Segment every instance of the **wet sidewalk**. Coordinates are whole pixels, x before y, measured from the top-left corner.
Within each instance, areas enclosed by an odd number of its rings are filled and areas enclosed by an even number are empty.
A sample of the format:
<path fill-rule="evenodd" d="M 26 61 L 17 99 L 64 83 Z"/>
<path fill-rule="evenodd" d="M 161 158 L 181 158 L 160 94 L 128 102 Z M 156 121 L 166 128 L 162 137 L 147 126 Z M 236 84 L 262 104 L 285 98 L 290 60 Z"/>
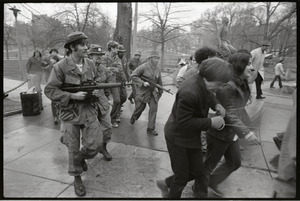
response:
<path fill-rule="evenodd" d="M 155 183 L 157 179 L 162 179 L 172 174 L 169 156 L 167 152 L 163 129 L 171 110 L 174 101 L 175 95 L 164 93 L 159 103 L 156 128 L 160 135 L 150 136 L 146 134 L 148 111 L 148 106 L 138 121 L 133 126 L 128 122 L 135 106 L 128 101 L 122 106 L 121 122 L 119 128 L 113 128 L 112 142 L 108 144 L 108 149 L 114 159 L 109 162 L 105 161 L 99 153 L 94 159 L 88 161 L 88 171 L 83 174 L 82 178 L 87 191 L 85 198 L 150 198 L 154 199 L 161 198 L 161 194 Z M 76 198 L 73 186 L 73 178 L 67 174 L 67 148 L 57 140 L 60 136 L 59 125 L 55 125 L 53 122 L 49 98 L 43 97 L 44 110 L 38 116 L 24 116 L 20 113 L 3 118 L 3 128 L 3 195 L 7 198 Z M 255 128 L 262 142 L 262 147 L 257 146 L 253 147 L 242 145 L 246 148 L 242 152 L 242 167 L 235 171 L 219 188 L 224 192 L 225 198 L 271 198 L 273 181 L 271 177 L 276 177 L 275 169 L 269 164 L 269 160 L 279 152 L 271 139 L 274 135 L 285 130 L 292 107 L 291 95 L 282 96 L 273 94 L 267 82 L 263 86 L 264 95 L 268 98 L 264 100 L 256 100 L 253 93 L 253 102 L 246 107 L 256 124 Z M 184 190 L 182 198 L 194 198 L 191 188 L 191 181 Z M 166 86 L 175 94 L 177 90 L 174 86 Z M 11 98 L 17 98 L 19 91 L 14 94 L 10 94 Z M 209 191 L 209 198 L 215 198 L 213 194 Z M 23 89 L 18 89 L 22 92 L 27 90 L 26 84 Z M 4 82 L 4 91 L 6 91 L 5 87 L 9 88 Z M 3 80 L 8 84 L 8 80 Z M 131 89 L 127 89 L 130 94 Z"/>

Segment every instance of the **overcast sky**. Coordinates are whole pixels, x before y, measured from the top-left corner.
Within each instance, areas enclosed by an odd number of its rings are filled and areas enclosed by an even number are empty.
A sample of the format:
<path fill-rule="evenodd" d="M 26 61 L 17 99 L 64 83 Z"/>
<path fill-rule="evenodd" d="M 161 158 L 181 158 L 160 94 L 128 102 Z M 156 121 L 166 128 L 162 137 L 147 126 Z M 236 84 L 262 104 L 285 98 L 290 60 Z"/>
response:
<path fill-rule="evenodd" d="M 9 7 L 14 6 L 22 11 L 18 16 L 18 20 L 28 22 L 31 17 L 31 13 L 38 15 L 42 14 L 46 14 L 50 17 L 58 11 L 60 7 L 60 3 L 9 3 L 5 5 Z M 198 2 L 200 3 L 195 2 L 191 3 L 185 2 L 186 3 L 175 2 L 176 10 L 180 9 L 187 10 L 191 10 L 183 16 L 179 14 L 182 22 L 189 23 L 199 18 L 203 12 L 204 12 L 208 9 L 212 9 L 221 2 L 206 3 Z M 109 16 L 113 23 L 117 22 L 116 21 L 117 13 L 117 3 L 106 3 L 100 2 L 99 6 L 103 12 Z M 138 3 L 138 13 L 143 13 L 148 12 L 151 7 L 151 3 Z M 139 24 L 137 29 L 142 29 L 146 24 Z M 133 15 L 135 8 L 135 2 L 132 3 Z M 11 12 L 11 19 L 14 20 L 11 10 L 7 12 Z"/>

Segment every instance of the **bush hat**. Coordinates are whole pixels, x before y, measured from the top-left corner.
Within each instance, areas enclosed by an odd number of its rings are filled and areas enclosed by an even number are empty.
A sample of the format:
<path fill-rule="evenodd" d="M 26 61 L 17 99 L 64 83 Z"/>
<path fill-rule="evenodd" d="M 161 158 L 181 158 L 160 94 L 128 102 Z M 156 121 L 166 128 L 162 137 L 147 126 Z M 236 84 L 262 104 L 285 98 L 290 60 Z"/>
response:
<path fill-rule="evenodd" d="M 79 31 L 75 31 L 75 32 L 69 34 L 67 37 L 66 41 L 64 45 L 64 48 L 68 48 L 69 44 L 75 41 L 83 39 L 87 39 L 88 38 L 84 33 Z"/>
<path fill-rule="evenodd" d="M 97 44 L 91 44 L 90 46 L 90 50 L 89 48 L 88 53 L 89 55 L 94 54 L 104 55 L 106 53 L 104 52 L 103 51 L 103 50 L 101 46 Z"/>
<path fill-rule="evenodd" d="M 118 48 L 118 52 L 126 52 L 126 51 L 123 45 L 119 45 Z"/>
<path fill-rule="evenodd" d="M 141 51 L 136 51 L 134 55 L 140 55 L 141 57 Z"/>
<path fill-rule="evenodd" d="M 157 57 L 160 58 L 159 53 L 156 51 L 152 51 L 150 54 L 151 55 L 147 58 Z"/>

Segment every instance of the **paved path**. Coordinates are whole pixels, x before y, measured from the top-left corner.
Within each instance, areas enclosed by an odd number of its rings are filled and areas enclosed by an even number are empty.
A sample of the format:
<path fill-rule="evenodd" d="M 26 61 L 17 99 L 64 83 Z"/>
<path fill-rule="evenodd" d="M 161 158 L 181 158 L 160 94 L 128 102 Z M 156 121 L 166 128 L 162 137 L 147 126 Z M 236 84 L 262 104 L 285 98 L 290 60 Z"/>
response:
<path fill-rule="evenodd" d="M 128 101 L 124 104 L 120 127 L 113 130 L 112 142 L 108 144 L 108 149 L 114 159 L 109 162 L 105 161 L 100 154 L 88 161 L 89 170 L 83 175 L 83 181 L 87 190 L 86 198 L 150 198 L 154 199 L 162 197 L 156 186 L 155 181 L 166 177 L 172 173 L 163 133 L 163 128 L 170 112 L 175 96 L 165 93 L 160 101 L 157 122 L 157 128 L 159 135 L 155 137 L 146 135 L 147 115 L 148 107 L 138 121 L 133 126 L 128 122 L 135 106 Z M 21 114 L 12 115 L 4 118 L 3 137 L 3 151 L 3 195 L 8 198 L 75 198 L 72 182 L 74 181 L 67 173 L 67 148 L 59 142 L 60 133 L 58 125 L 54 125 L 51 112 L 50 101 L 44 96 L 44 109 L 40 115 L 26 117 Z M 266 97 L 256 126 L 259 135 L 262 141 L 262 147 L 249 147 L 245 145 L 245 149 L 242 153 L 242 167 L 235 172 L 222 184 L 221 188 L 227 198 L 271 198 L 273 181 L 270 175 L 275 178 L 276 174 L 274 169 L 268 162 L 273 156 L 279 153 L 271 138 L 277 133 L 285 130 L 292 106 L 291 96 L 275 96 L 268 91 L 268 83 L 264 83 L 263 90 Z M 184 190 L 182 198 L 193 198 L 190 181 Z M 10 88 L 9 83 L 14 81 L 4 79 L 4 91 Z M 263 149 L 267 162 L 271 169 L 270 174 L 262 153 Z M 165 86 L 175 93 L 177 89 L 173 86 Z M 9 96 L 18 99 L 18 92 Z M 260 105 L 254 99 L 252 105 Z M 22 92 L 28 88 L 18 89 Z M 210 191 L 209 197 L 214 198 Z"/>

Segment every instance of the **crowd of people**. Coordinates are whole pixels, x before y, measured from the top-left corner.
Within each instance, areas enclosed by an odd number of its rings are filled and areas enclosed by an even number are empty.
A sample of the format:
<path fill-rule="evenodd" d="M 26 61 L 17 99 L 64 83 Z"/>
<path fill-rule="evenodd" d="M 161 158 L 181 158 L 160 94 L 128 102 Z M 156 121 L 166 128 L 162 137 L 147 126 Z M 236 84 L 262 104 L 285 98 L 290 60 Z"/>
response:
<path fill-rule="evenodd" d="M 230 174 L 241 166 L 241 157 L 239 139 L 243 139 L 251 145 L 261 144 L 251 126 L 251 121 L 245 109 L 246 104 L 252 98 L 249 83 L 256 81 L 257 99 L 263 99 L 260 85 L 263 79 L 263 61 L 268 43 L 263 42 L 260 48 L 251 52 L 247 50 L 234 50 L 224 38 L 219 42 L 231 51 L 227 60 L 217 57 L 218 51 L 209 47 L 203 47 L 199 49 L 190 57 L 188 62 L 181 60 L 178 64 L 181 68 L 176 79 L 178 88 L 172 110 L 164 128 L 164 133 L 171 164 L 173 175 L 157 182 L 157 186 L 161 191 L 163 198 L 180 198 L 183 190 L 189 181 L 195 180 L 192 189 L 196 198 L 207 198 L 208 188 L 212 189 L 215 194 L 222 196 L 222 192 L 218 189 L 218 185 L 224 181 Z M 160 56 L 157 51 L 152 51 L 147 59 L 142 61 L 140 51 L 135 52 L 134 57 L 128 60 L 125 55 L 126 51 L 122 45 L 115 41 L 108 41 L 106 53 L 100 44 L 88 44 L 88 37 L 82 32 L 77 31 L 68 35 L 64 46 L 67 54 L 62 58 L 56 49 L 52 49 L 47 59 L 42 59 L 40 51 L 35 51 L 33 57 L 29 59 L 26 72 L 36 74 L 41 78 L 43 70 L 47 83 L 44 90 L 45 95 L 52 101 L 52 110 L 55 123 L 61 122 L 61 136 L 60 141 L 68 147 L 68 174 L 74 177 L 74 191 L 77 196 L 84 196 L 86 192 L 80 175 L 89 168 L 85 160 L 93 158 L 99 153 L 109 162 L 113 158 L 107 150 L 107 145 L 110 141 L 114 128 L 118 128 L 121 120 L 122 105 L 128 100 L 136 106 L 129 121 L 132 125 L 138 120 L 148 104 L 149 109 L 146 133 L 155 136 L 159 135 L 155 129 L 158 106 L 163 90 L 154 85 L 162 85 L 162 77 L 158 63 Z M 85 91 L 72 92 L 64 91 L 65 87 L 79 86 L 86 81 L 91 81 L 97 84 L 121 83 L 119 87 L 113 87 L 94 89 L 91 94 Z M 128 96 L 125 83 L 131 83 L 132 93 Z M 217 164 L 224 155 L 226 161 L 216 168 Z M 209 108 L 215 111 L 215 115 L 208 115 Z M 224 29 L 221 35 L 226 33 L 226 19 L 224 19 Z M 203 161 L 203 151 L 207 152 Z"/>

